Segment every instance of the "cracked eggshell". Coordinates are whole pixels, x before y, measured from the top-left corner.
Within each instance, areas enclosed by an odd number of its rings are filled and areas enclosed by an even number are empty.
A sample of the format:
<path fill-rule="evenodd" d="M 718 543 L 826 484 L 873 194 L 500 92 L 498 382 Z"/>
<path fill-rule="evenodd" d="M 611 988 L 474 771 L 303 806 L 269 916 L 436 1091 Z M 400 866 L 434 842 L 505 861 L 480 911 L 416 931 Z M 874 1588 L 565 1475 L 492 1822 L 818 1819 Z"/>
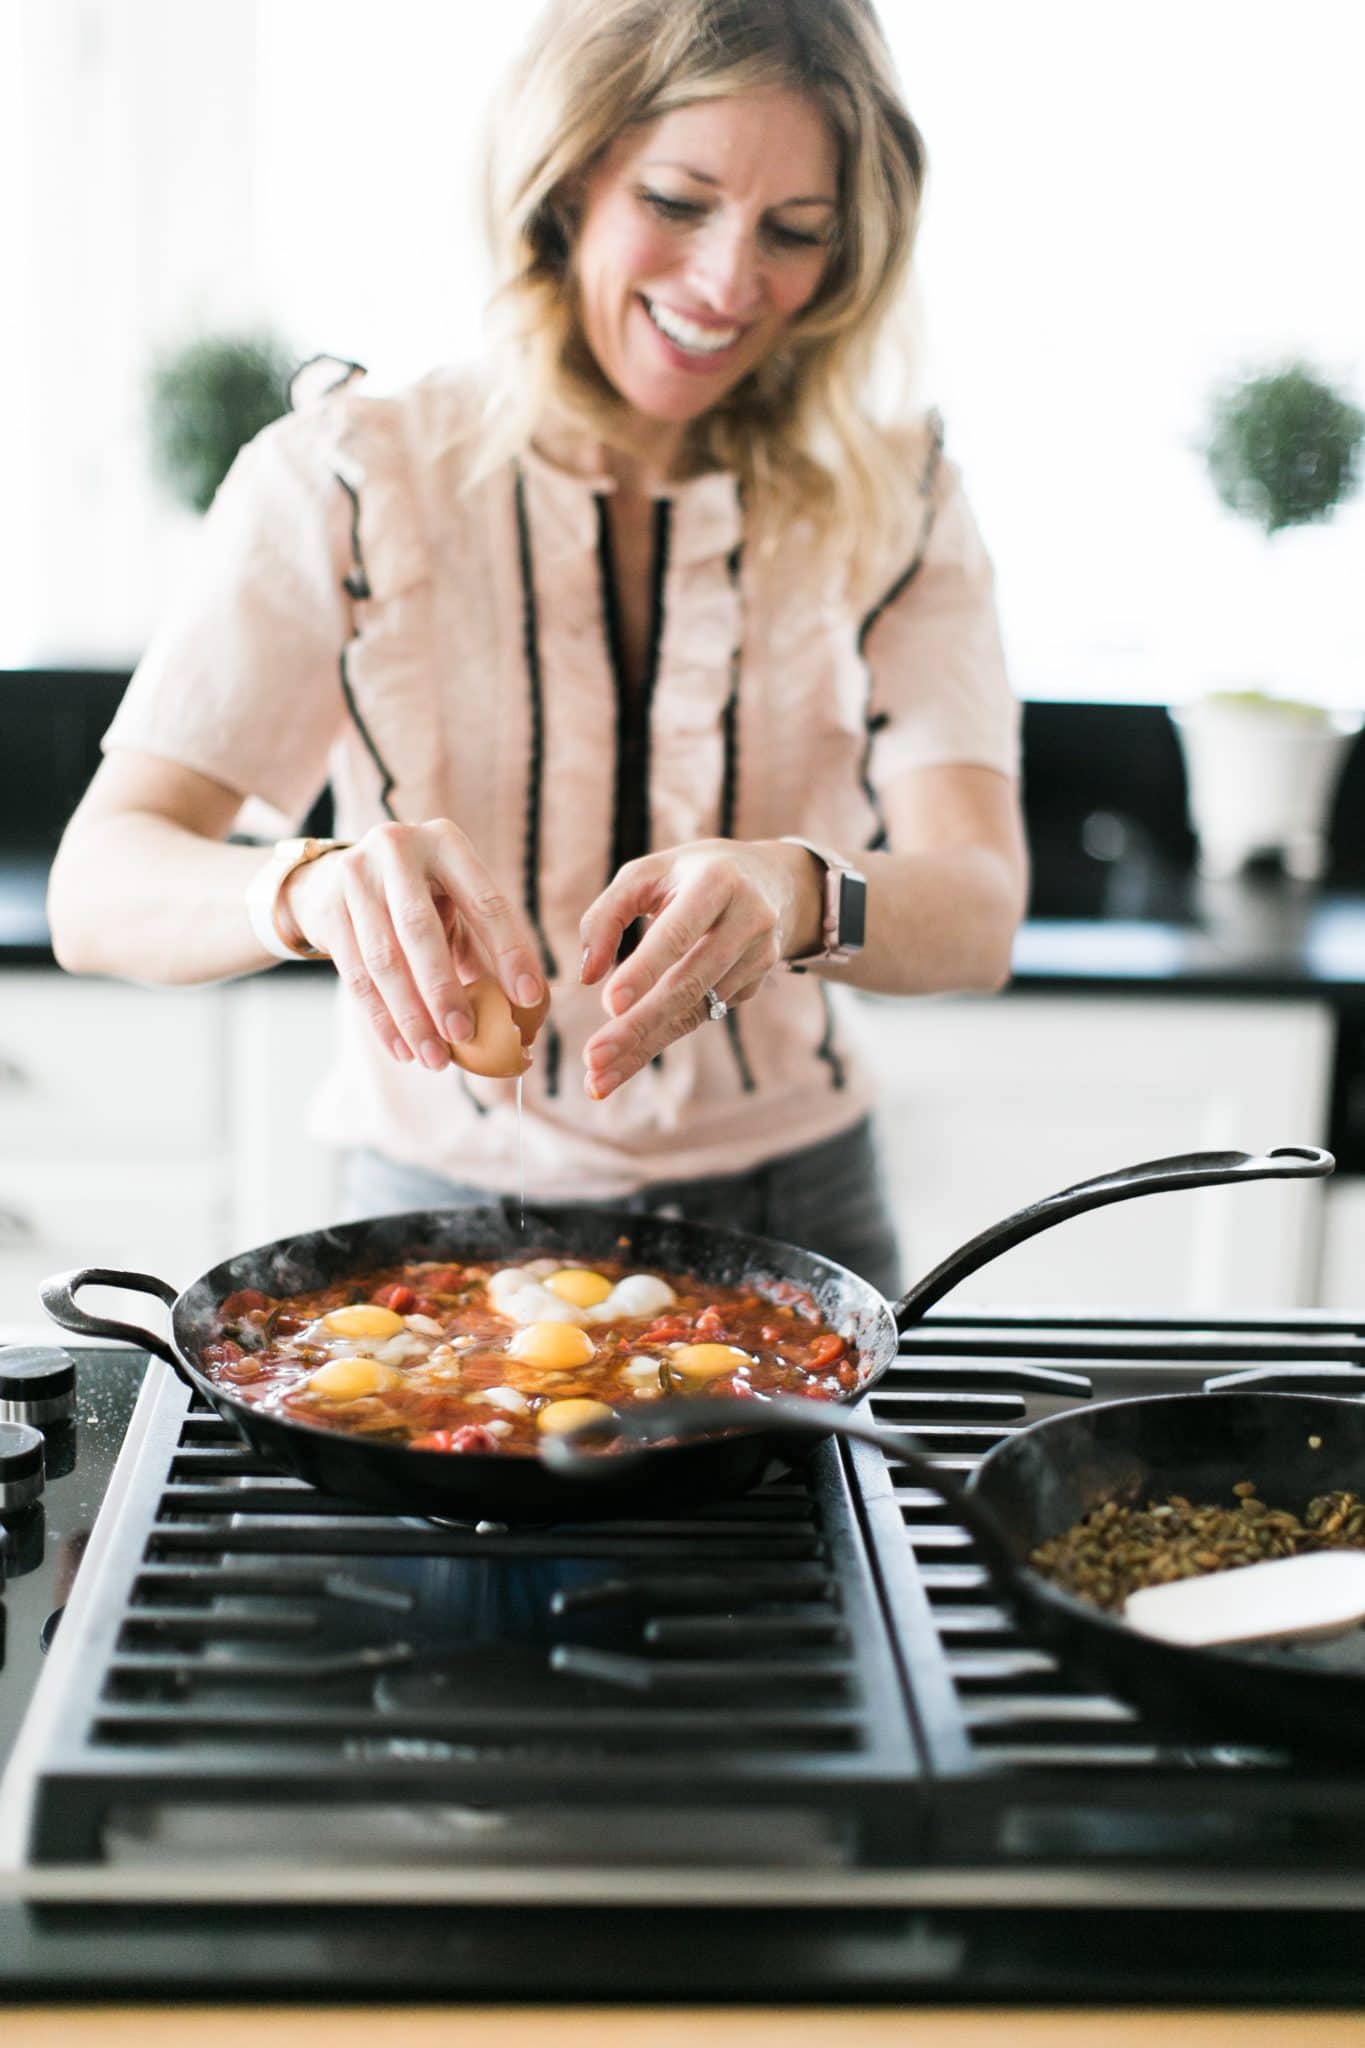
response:
<path fill-rule="evenodd" d="M 484 974 L 464 990 L 473 1011 L 475 1030 L 471 1039 L 448 1042 L 453 1061 L 470 1072 L 489 1078 L 517 1078 L 530 1066 L 530 1047 L 549 1009 L 548 995 L 533 1009 L 514 1006 L 493 976 Z"/>

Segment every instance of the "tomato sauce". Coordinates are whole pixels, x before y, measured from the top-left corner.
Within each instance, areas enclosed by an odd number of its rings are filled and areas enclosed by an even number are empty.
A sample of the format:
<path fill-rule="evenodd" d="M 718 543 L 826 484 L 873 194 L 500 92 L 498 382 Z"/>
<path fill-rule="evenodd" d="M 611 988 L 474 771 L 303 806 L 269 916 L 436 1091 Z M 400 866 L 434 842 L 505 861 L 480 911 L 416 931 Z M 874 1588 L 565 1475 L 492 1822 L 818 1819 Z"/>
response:
<path fill-rule="evenodd" d="M 388 1266 L 299 1295 L 272 1297 L 248 1288 L 226 1297 L 219 1312 L 218 1335 L 200 1354 L 204 1373 L 238 1398 L 294 1421 L 437 1451 L 533 1455 L 545 1437 L 667 1398 L 695 1395 L 759 1402 L 774 1395 L 844 1398 L 860 1383 L 858 1358 L 802 1291 L 784 1282 L 767 1290 L 726 1288 L 688 1276 L 650 1274 L 612 1259 L 581 1268 L 548 1257 L 507 1267 L 427 1261 Z"/>

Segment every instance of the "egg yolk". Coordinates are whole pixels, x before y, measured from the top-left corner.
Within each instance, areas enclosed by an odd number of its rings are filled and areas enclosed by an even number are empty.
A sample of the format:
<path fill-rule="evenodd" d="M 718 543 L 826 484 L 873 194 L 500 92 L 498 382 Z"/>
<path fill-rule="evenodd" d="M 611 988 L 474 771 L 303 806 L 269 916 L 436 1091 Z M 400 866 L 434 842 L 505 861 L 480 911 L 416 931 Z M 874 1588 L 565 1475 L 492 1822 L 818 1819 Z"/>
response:
<path fill-rule="evenodd" d="M 587 1363 L 594 1354 L 594 1345 L 586 1331 L 574 1324 L 541 1322 L 528 1325 L 517 1331 L 507 1345 L 508 1355 L 535 1365 L 550 1368 L 575 1367 Z"/>
<path fill-rule="evenodd" d="M 395 1335 L 404 1328 L 402 1317 L 391 1309 L 372 1304 L 356 1304 L 335 1309 L 322 1318 L 323 1327 L 334 1334 L 345 1337 L 387 1337 Z"/>
<path fill-rule="evenodd" d="M 677 1345 L 670 1348 L 667 1361 L 670 1367 L 688 1377 L 702 1380 L 723 1376 L 752 1363 L 750 1355 L 738 1347 L 715 1343 L 701 1343 L 690 1345 Z"/>
<path fill-rule="evenodd" d="M 352 1400 L 372 1393 L 390 1391 L 403 1384 L 403 1374 L 396 1369 L 371 1358 L 357 1356 L 330 1362 L 311 1374 L 307 1383 L 310 1389 L 335 1400 Z"/>
<path fill-rule="evenodd" d="M 565 1301 L 579 1308 L 595 1307 L 605 1300 L 612 1291 L 612 1284 L 602 1275 L 589 1269 L 565 1268 L 551 1275 L 545 1282 L 546 1287 Z"/>
<path fill-rule="evenodd" d="M 605 1403 L 586 1398 L 572 1398 L 550 1403 L 539 1411 L 536 1418 L 537 1426 L 541 1431 L 551 1434 L 566 1433 L 588 1423 L 608 1417 L 613 1413 Z"/>

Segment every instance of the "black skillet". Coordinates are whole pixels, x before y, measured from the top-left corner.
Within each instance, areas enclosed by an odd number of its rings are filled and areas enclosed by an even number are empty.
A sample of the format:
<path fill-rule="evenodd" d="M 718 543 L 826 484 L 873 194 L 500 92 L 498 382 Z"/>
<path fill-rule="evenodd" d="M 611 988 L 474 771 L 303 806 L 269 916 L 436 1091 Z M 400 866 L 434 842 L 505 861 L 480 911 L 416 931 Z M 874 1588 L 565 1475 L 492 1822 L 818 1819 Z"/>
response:
<path fill-rule="evenodd" d="M 1365 1402 L 1354 1398 L 1228 1390 L 1112 1401 L 1050 1417 L 1007 1438 L 984 1456 L 965 1488 L 941 1470 L 913 1436 L 828 1405 L 786 1398 L 774 1402 L 783 1429 L 868 1443 L 884 1452 L 897 1482 L 908 1480 L 937 1492 L 968 1531 L 993 1587 L 1032 1641 L 1055 1655 L 1071 1674 L 1142 1707 L 1150 1731 L 1177 1739 L 1245 1734 L 1281 1746 L 1360 1755 L 1365 1751 L 1365 1630 L 1293 1647 L 1190 1648 L 1148 1637 L 1107 1613 L 1053 1586 L 1027 1565 L 1033 1549 L 1106 1501 L 1142 1504 L 1178 1493 L 1197 1503 L 1234 1504 L 1233 1485 L 1251 1478 L 1266 1504 L 1301 1514 L 1312 1495 L 1342 1489 L 1365 1491 Z M 612 1422 L 612 1432 L 646 1445 L 655 1434 L 752 1427 L 749 1405 L 704 1400 L 661 1404 Z M 588 1453 L 593 1429 L 546 1446 L 549 1462 L 590 1478 L 606 1460 Z M 617 1449 L 615 1458 L 653 1457 L 651 1450 Z"/>
<path fill-rule="evenodd" d="M 1333 1170 L 1332 1155 L 1312 1147 L 1285 1147 L 1264 1155 L 1212 1151 L 1143 1163 L 1078 1184 L 1009 1216 L 951 1254 L 892 1307 L 865 1281 L 830 1260 L 779 1243 L 702 1225 L 576 1206 L 528 1207 L 523 1230 L 517 1204 L 417 1212 L 367 1220 L 279 1240 L 220 1262 L 181 1293 L 153 1276 L 102 1268 L 83 1268 L 45 1281 L 40 1291 L 47 1312 L 66 1330 L 132 1342 L 162 1358 L 192 1390 L 234 1426 L 265 1461 L 326 1490 L 404 1513 L 507 1523 L 577 1521 L 741 1493 L 756 1483 L 774 1459 L 792 1462 L 808 1452 L 811 1430 L 776 1421 L 765 1403 L 761 1423 L 700 1440 L 652 1446 L 641 1458 L 597 1458 L 592 1485 L 540 1457 L 424 1451 L 311 1425 L 255 1407 L 200 1369 L 202 1348 L 221 1336 L 221 1305 L 232 1292 L 250 1287 L 279 1298 L 394 1264 L 425 1259 L 508 1263 L 551 1254 L 576 1265 L 622 1256 L 629 1265 L 764 1292 L 792 1285 L 812 1296 L 823 1318 L 846 1339 L 860 1366 L 860 1382 L 823 1414 L 834 1419 L 880 1379 L 897 1353 L 898 1333 L 967 1276 L 1010 1247 L 1078 1213 L 1142 1195 L 1241 1180 L 1317 1178 Z M 155 1294 L 171 1309 L 171 1339 L 82 1309 L 73 1297 L 90 1284 Z"/>

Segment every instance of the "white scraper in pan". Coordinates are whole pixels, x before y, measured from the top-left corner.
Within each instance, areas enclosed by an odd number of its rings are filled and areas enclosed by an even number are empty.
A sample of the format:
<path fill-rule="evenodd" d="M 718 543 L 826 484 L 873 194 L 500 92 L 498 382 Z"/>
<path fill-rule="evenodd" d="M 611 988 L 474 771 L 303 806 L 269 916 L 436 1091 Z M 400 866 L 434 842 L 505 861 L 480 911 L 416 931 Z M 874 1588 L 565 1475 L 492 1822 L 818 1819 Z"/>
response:
<path fill-rule="evenodd" d="M 1327 1550 L 1210 1573 L 1134 1592 L 1123 1607 L 1123 1619 L 1139 1632 L 1177 1645 L 1204 1647 L 1299 1641 L 1337 1636 L 1365 1622 L 1365 1550 Z"/>

